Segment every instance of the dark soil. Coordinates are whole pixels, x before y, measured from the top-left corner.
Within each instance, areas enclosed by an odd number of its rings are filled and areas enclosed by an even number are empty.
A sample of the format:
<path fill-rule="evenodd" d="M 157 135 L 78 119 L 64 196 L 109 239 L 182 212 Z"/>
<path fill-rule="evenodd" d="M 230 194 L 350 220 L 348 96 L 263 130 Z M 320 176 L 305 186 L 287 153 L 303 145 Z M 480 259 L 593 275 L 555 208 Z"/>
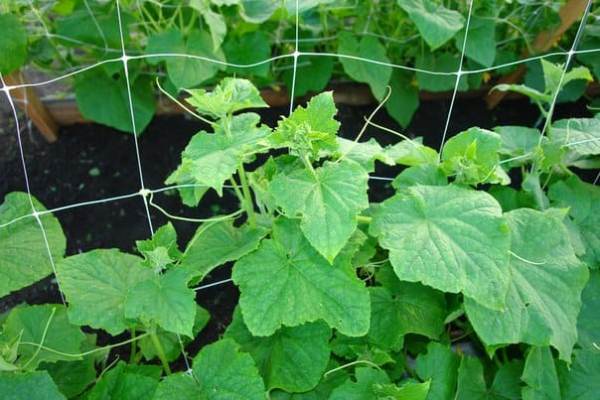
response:
<path fill-rule="evenodd" d="M 23 130 L 22 137 L 31 192 L 49 209 L 66 205 L 138 192 L 140 184 L 133 137 L 103 126 L 87 124 L 66 127 L 62 130 L 58 141 L 50 146 L 34 131 Z M 118 248 L 124 251 L 134 252 L 135 241 L 149 237 L 149 229 L 141 197 L 137 197 L 56 212 L 67 237 L 69 255 L 97 248 Z M 178 165 L 181 153 L 192 135 L 204 127 L 199 122 L 181 117 L 161 117 L 154 120 L 140 138 L 139 143 L 145 186 L 154 189 L 164 186 L 164 180 Z M 527 101 L 507 101 L 491 113 L 480 99 L 457 100 L 450 124 L 449 136 L 473 126 L 491 128 L 497 125 L 517 125 L 534 126 L 540 113 Z M 238 291 L 234 284 L 229 283 L 199 291 L 197 297 L 199 303 L 210 311 L 212 319 L 197 341 L 188 348 L 192 355 L 203 344 L 216 340 L 230 321 L 233 309 L 237 303 Z M 26 190 L 14 125 L 8 113 L 0 113 L 6 120 L 0 126 L 0 203 L 7 193 Z M 423 102 L 406 132 L 411 136 L 424 136 L 424 143 L 434 148 L 439 148 L 450 101 Z M 235 198 L 228 194 L 221 200 L 213 193 L 209 193 L 196 210 L 182 206 L 178 197 L 162 193 L 155 196 L 155 201 L 172 214 L 194 217 L 208 217 L 218 212 L 230 212 L 237 209 Z M 0 313 L 22 302 L 35 303 L 60 302 L 56 286 L 51 277 L 0 300 Z M 357 107 L 340 106 L 339 119 L 342 124 L 341 133 L 344 137 L 353 138 L 358 134 L 365 117 L 373 110 L 373 106 Z M 556 118 L 590 116 L 583 102 L 558 106 Z M 371 201 L 380 201 L 392 194 L 388 182 L 372 180 L 370 193 Z M 198 224 L 176 221 L 172 221 L 177 230 L 182 249 L 196 230 Z M 397 142 L 396 136 L 368 127 L 363 139 L 374 137 L 383 145 Z M 280 115 L 287 114 L 287 108 L 275 108 L 260 112 L 265 123 L 273 126 Z M 202 283 L 209 283 L 229 277 L 230 267 L 225 266 L 217 270 Z M 385 112 L 380 112 L 374 120 L 381 125 L 400 130 Z M 378 166 L 376 176 L 395 176 L 400 169 Z M 167 222 L 166 218 L 155 210 L 151 210 L 152 223 L 156 228 Z M 103 336 L 102 343 L 111 339 Z"/>

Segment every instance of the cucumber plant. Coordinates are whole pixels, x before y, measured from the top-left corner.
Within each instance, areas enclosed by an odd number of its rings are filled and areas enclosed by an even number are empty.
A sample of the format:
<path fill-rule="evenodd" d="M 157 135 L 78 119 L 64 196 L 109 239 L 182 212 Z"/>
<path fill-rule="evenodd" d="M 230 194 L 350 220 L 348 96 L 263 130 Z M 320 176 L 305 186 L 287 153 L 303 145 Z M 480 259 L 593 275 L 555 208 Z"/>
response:
<path fill-rule="evenodd" d="M 9 194 L 0 208 L 0 297 L 29 285 L 54 271 L 67 304 L 19 305 L 0 318 L 0 392 L 11 398 L 46 399 L 82 398 L 225 399 L 401 399 L 540 398 L 593 399 L 598 393 L 600 362 L 597 307 L 600 288 L 600 189 L 575 175 L 574 168 L 598 168 L 600 117 L 549 121 L 546 131 L 517 126 L 500 126 L 490 130 L 473 127 L 449 139 L 439 153 L 413 137 L 385 147 L 375 142 L 340 138 L 332 92 L 319 93 L 271 128 L 261 123 L 259 114 L 249 110 L 267 107 L 256 87 L 244 78 L 225 78 L 212 90 L 188 89 L 188 102 L 209 128 L 194 135 L 181 155 L 180 165 L 165 180 L 178 187 L 182 203 L 196 208 L 207 191 L 234 193 L 240 210 L 203 221 L 183 250 L 178 247 L 176 230 L 170 223 L 159 228 L 152 237 L 137 242 L 137 255 L 107 248 L 65 257 L 65 239 L 58 220 L 24 193 Z M 191 355 L 183 350 L 200 335 L 211 315 L 196 304 L 194 290 L 214 269 L 230 267 L 241 297 L 222 338 Z M 369 202 L 369 177 L 378 162 L 397 167 L 393 196 L 380 203 Z M 109 351 L 120 346 L 130 346 L 129 360 L 110 361 Z M 115 337 L 108 346 L 98 345 L 99 331 Z M 53 262 L 49 259 L 39 227 L 43 226 Z M 529 175 L 544 183 L 532 192 Z M 180 370 L 183 357 L 190 361 L 190 370 Z"/>

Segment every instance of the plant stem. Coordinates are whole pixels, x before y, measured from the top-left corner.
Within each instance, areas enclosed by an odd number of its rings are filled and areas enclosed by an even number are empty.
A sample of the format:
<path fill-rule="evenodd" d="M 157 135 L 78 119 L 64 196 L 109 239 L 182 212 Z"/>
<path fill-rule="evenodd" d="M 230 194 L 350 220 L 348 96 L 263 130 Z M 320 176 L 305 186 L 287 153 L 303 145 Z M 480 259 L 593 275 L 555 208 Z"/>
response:
<path fill-rule="evenodd" d="M 372 217 L 359 215 L 358 214 L 357 219 L 358 223 L 366 224 L 370 224 L 372 221 Z"/>
<path fill-rule="evenodd" d="M 154 327 L 150 332 L 150 336 L 158 356 L 160 360 L 164 370 L 167 375 L 171 375 L 171 370 L 169 365 L 162 345 L 157 335 L 156 334 Z"/>
<path fill-rule="evenodd" d="M 251 226 L 255 226 L 256 217 L 255 215 L 252 198 L 245 171 L 242 163 L 240 163 L 238 167 L 238 174 L 239 174 L 242 187 L 243 195 L 246 204 L 245 206 L 248 217 L 248 220 Z"/>

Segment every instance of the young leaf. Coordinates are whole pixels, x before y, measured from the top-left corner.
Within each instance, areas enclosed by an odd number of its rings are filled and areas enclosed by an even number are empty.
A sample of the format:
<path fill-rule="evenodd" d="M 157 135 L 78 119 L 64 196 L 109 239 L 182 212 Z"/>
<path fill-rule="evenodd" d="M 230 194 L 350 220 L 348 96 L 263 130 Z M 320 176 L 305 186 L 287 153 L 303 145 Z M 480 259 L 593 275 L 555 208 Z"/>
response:
<path fill-rule="evenodd" d="M 125 300 L 124 311 L 125 318 L 141 320 L 147 327 L 155 323 L 164 330 L 193 338 L 193 329 L 196 311 L 195 292 L 187 286 L 188 278 L 187 272 L 177 268 L 139 282 L 131 288 Z"/>
<path fill-rule="evenodd" d="M 16 400 L 23 399 L 65 400 L 66 398 L 60 391 L 50 376 L 46 371 L 31 371 L 33 372 L 18 373 L 0 372 L 0 392 L 5 400 L 12 399 Z"/>
<path fill-rule="evenodd" d="M 360 367 L 355 370 L 356 381 L 349 379 L 341 385 L 332 391 L 329 400 L 346 400 L 350 399 L 355 400 L 365 400 L 377 398 L 376 393 L 375 385 L 380 384 L 387 384 L 390 382 L 388 376 L 384 371 L 368 367 Z"/>
<path fill-rule="evenodd" d="M 376 140 L 372 138 L 365 142 L 357 142 L 340 137 L 337 138 L 339 148 L 337 153 L 341 157 L 357 162 L 366 172 L 374 172 L 375 168 L 375 160 L 379 161 L 387 165 L 394 165 L 395 161 L 390 156 L 387 151 L 387 149 L 382 148 Z"/>
<path fill-rule="evenodd" d="M 379 237 L 380 245 L 390 251 L 390 260 L 400 280 L 423 283 L 443 291 L 455 293 L 460 292 L 478 302 L 494 309 L 503 309 L 509 281 L 509 256 L 510 234 L 499 204 L 488 194 L 451 185 L 447 186 L 411 186 L 385 202 L 375 211 L 370 229 L 371 234 Z"/>
<path fill-rule="evenodd" d="M 225 336 L 233 339 L 240 345 L 242 351 L 249 353 L 253 358 L 264 380 L 268 390 L 277 388 L 290 392 L 303 392 L 313 389 L 319 382 L 323 373 L 328 365 L 330 352 L 329 341 L 331 334 L 331 329 L 321 321 L 302 325 L 295 327 L 283 327 L 268 337 L 255 337 L 249 332 L 244 323 L 240 310 L 236 309 L 233 320 L 226 331 Z"/>
<path fill-rule="evenodd" d="M 146 258 L 142 264 L 157 271 L 160 271 L 176 261 L 181 257 L 181 253 L 178 248 L 177 241 L 177 234 L 172 224 L 169 222 L 157 230 L 151 239 L 136 241 L 136 245 L 139 252 Z"/>
<path fill-rule="evenodd" d="M 257 248 L 261 239 L 268 234 L 268 229 L 261 227 L 252 227 L 245 225 L 236 228 L 231 221 L 220 221 L 212 223 L 208 223 L 200 226 L 188 244 L 182 259 L 180 267 L 186 270 L 190 278 L 201 280 L 215 268 L 227 262 L 234 261 L 249 253 Z"/>
<path fill-rule="evenodd" d="M 414 166 L 426 164 L 437 164 L 438 154 L 435 150 L 422 144 L 422 138 L 419 137 L 411 140 L 403 140 L 391 146 L 386 147 L 385 151 L 387 156 L 397 164 L 409 166 Z"/>
<path fill-rule="evenodd" d="M 199 113 L 215 118 L 223 118 L 227 115 L 235 112 L 250 108 L 264 108 L 269 106 L 263 100 L 259 91 L 249 80 L 237 78 L 224 78 L 215 88 L 213 91 L 209 92 L 203 89 L 192 89 L 187 91 L 191 96 L 186 99 L 189 104 L 196 108 Z"/>
<path fill-rule="evenodd" d="M 72 256 L 61 261 L 57 266 L 59 282 L 69 304 L 68 313 L 71 322 L 78 325 L 88 325 L 97 329 L 103 329 L 113 335 L 117 335 L 131 326 L 124 316 L 124 307 L 130 290 L 139 282 L 153 278 L 154 274 L 150 269 L 141 266 L 142 258 L 120 252 L 115 249 L 100 249 Z"/>
<path fill-rule="evenodd" d="M 282 326 L 296 326 L 321 319 L 348 336 L 360 336 L 367 333 L 369 326 L 370 304 L 368 292 L 364 285 L 357 277 L 349 275 L 348 272 L 331 265 L 315 251 L 305 238 L 296 222 L 285 219 L 278 219 L 274 226 L 273 239 L 264 239 L 256 251 L 245 256 L 236 262 L 232 276 L 234 281 L 240 288 L 240 304 L 245 324 L 254 336 L 269 336 Z"/>
<path fill-rule="evenodd" d="M 499 173 L 499 157 L 498 153 L 502 145 L 501 137 L 497 133 L 479 128 L 471 128 L 449 139 L 444 145 L 442 153 L 442 169 L 450 176 L 454 176 L 458 183 L 472 184 L 485 183 L 508 183 L 508 177 L 504 174 Z"/>
<path fill-rule="evenodd" d="M 290 218 L 300 216 L 301 220 L 300 226 L 309 242 L 331 263 L 347 242 L 356 228 L 358 214 L 368 207 L 367 191 L 368 187 L 368 174 L 360 165 L 348 160 L 340 162 L 327 162 L 321 167 L 312 172 L 306 169 L 298 169 L 286 174 L 278 174 L 271 182 L 269 190 L 277 205 L 282 208 L 285 214 Z"/>
<path fill-rule="evenodd" d="M 600 232 L 597 227 L 600 226 L 600 190 L 597 186 L 582 182 L 575 175 L 566 180 L 557 182 L 550 187 L 549 196 L 553 204 L 559 207 L 568 207 L 570 217 L 578 228 L 582 240 L 586 251 L 582 258 L 591 268 L 596 268 L 600 267 Z"/>
<path fill-rule="evenodd" d="M 341 124 L 334 118 L 337 113 L 332 92 L 325 92 L 311 98 L 306 107 L 297 107 L 290 116 L 279 121 L 278 125 L 270 139 L 273 144 L 277 147 L 289 147 L 292 154 L 311 156 L 316 157 L 320 150 L 333 151 L 337 150 L 337 133 Z"/>
<path fill-rule="evenodd" d="M 407 12 L 410 18 L 416 25 L 422 37 L 433 51 L 441 46 L 453 37 L 459 31 L 463 28 L 464 23 L 464 19 L 460 13 L 454 10 L 451 10 L 432 0 L 398 0 L 399 6 Z"/>
<path fill-rule="evenodd" d="M 30 306 L 23 305 L 13 308 L 2 326 L 2 342 L 11 340 L 15 338 L 19 338 L 18 358 L 16 363 L 20 368 L 35 369 L 41 362 L 54 362 L 62 360 L 77 360 L 77 357 L 66 356 L 59 353 L 80 354 L 81 346 L 85 339 L 85 336 L 78 327 L 70 324 L 67 317 L 67 310 L 63 305 L 51 304 Z M 55 351 L 38 348 L 38 345 L 42 345 Z"/>
<path fill-rule="evenodd" d="M 386 400 L 398 399 L 403 400 L 427 400 L 431 381 L 421 382 L 409 380 L 404 382 L 399 386 L 392 384 L 373 384 L 373 392 L 378 396 L 377 399 Z"/>
<path fill-rule="evenodd" d="M 0 59 L 0 73 L 7 75 L 21 66 L 25 63 L 27 55 L 27 33 L 19 20 L 18 15 L 8 14 L 0 14 L 0 53 L 2 56 Z"/>
<path fill-rule="evenodd" d="M 436 342 L 430 342 L 427 347 L 427 353 L 419 355 L 416 360 L 416 374 L 423 380 L 431 380 L 429 393 L 426 399 L 433 400 L 441 400 L 450 399 L 454 396 L 457 383 L 457 372 L 459 365 L 459 357 L 448 347 Z"/>
<path fill-rule="evenodd" d="M 464 299 L 466 312 L 475 330 L 484 343 L 489 346 L 523 342 L 538 346 L 552 345 L 559 350 L 560 358 L 566 361 L 570 360 L 571 351 L 577 337 L 576 327 L 577 317 L 581 304 L 580 298 L 582 290 L 588 278 L 587 268 L 576 258 L 569 238 L 569 234 L 562 222 L 553 210 L 542 212 L 530 209 L 519 209 L 506 214 L 512 237 L 511 256 L 509 271 L 510 282 L 504 310 L 493 310 L 468 298 Z"/>
<path fill-rule="evenodd" d="M 41 229 L 35 218 L 27 217 L 32 211 L 27 193 L 13 192 L 6 196 L 0 208 L 0 226 L 22 217 L 25 217 L 9 225 L 0 228 L 0 299 L 11 292 L 30 285 L 49 275 L 53 272 L 46 245 Z M 59 222 L 54 216 L 48 214 L 40 217 L 54 262 L 59 260 L 64 256 L 66 245 L 66 240 Z M 39 212 L 47 210 L 37 199 L 32 198 L 35 209 Z"/>
<path fill-rule="evenodd" d="M 385 94 L 386 87 L 392 75 L 392 67 L 386 64 L 391 63 L 386 54 L 386 49 L 379 41 L 376 37 L 366 35 L 359 39 L 358 37 L 351 33 L 343 30 L 339 35 L 338 54 L 342 55 L 339 59 L 343 67 L 346 74 L 355 81 L 367 83 L 370 87 L 373 94 L 377 99 L 381 100 Z M 373 63 L 365 60 L 371 60 L 382 64 Z"/>
<path fill-rule="evenodd" d="M 230 339 L 224 339 L 204 347 L 193 361 L 193 376 L 182 373 L 171 375 L 161 381 L 153 399 L 160 400 L 198 399 L 215 400 L 244 399 L 251 400 L 263 400 L 265 396 L 265 390 L 263 382 L 250 355 L 240 352 L 238 345 Z"/>
<path fill-rule="evenodd" d="M 527 355 L 523 372 L 521 379 L 527 384 L 522 390 L 523 399 L 528 400 L 540 400 L 544 399 L 551 400 L 560 400 L 561 398 L 558 378 L 551 350 L 549 347 L 532 347 L 529 351 Z"/>

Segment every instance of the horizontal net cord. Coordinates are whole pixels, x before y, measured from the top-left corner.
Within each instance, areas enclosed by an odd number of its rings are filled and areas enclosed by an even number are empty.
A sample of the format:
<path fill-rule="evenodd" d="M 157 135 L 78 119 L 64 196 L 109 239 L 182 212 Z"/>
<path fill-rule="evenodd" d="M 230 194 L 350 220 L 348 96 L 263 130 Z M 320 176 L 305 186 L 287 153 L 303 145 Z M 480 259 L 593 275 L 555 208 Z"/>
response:
<path fill-rule="evenodd" d="M 210 283 L 198 286 L 192 289 L 195 291 L 200 291 L 209 288 L 222 285 L 233 281 L 232 278 L 227 278 L 229 279 L 226 279 Z"/>
<path fill-rule="evenodd" d="M 2 90 L 14 90 L 23 88 L 43 86 L 69 78 L 106 64 L 134 60 L 154 58 L 187 58 L 221 65 L 227 67 L 242 68 L 251 68 L 270 63 L 274 61 L 286 59 L 294 59 L 294 57 L 324 57 L 341 58 L 364 62 L 399 69 L 431 75 L 442 76 L 451 76 L 477 74 L 527 63 L 533 61 L 554 57 L 583 54 L 587 54 L 600 52 L 600 48 L 586 49 L 553 52 L 535 56 L 528 57 L 514 61 L 483 68 L 444 72 L 425 69 L 375 60 L 344 54 L 300 51 L 288 54 L 274 56 L 264 60 L 246 64 L 231 63 L 213 58 L 183 53 L 159 53 L 125 56 L 103 60 L 98 62 L 72 71 L 66 74 L 46 80 L 37 82 L 14 85 L 5 85 Z"/>

